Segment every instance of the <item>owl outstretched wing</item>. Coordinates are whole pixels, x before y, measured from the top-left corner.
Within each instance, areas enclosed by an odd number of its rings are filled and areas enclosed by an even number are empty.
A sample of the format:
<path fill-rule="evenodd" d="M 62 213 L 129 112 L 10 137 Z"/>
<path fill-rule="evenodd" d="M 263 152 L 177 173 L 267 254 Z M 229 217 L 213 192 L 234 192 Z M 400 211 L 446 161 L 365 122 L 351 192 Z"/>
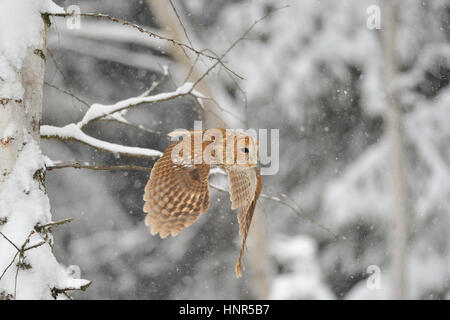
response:
<path fill-rule="evenodd" d="M 155 164 L 145 189 L 144 198 L 145 203 L 144 210 L 147 214 L 145 220 L 146 225 L 151 227 L 151 232 L 153 235 L 159 233 L 162 239 L 170 235 L 175 236 L 183 229 L 193 224 L 201 213 L 206 212 L 210 204 L 208 179 L 210 170 L 210 165 L 206 164 L 193 164 L 189 166 L 175 163 L 171 157 L 173 148 L 181 142 L 176 142 L 169 146 L 162 156 Z"/>
<path fill-rule="evenodd" d="M 245 269 L 245 265 L 242 261 L 244 253 L 247 238 L 251 222 L 256 206 L 256 204 L 262 190 L 263 185 L 261 176 L 257 168 L 253 167 L 247 168 L 228 168 L 227 171 L 229 179 L 230 191 L 230 195 L 232 203 L 232 209 L 241 208 L 238 214 L 239 230 L 239 234 L 242 235 L 242 243 L 237 263 L 235 268 L 236 276 L 238 277 L 242 276 L 242 270 Z"/>
<path fill-rule="evenodd" d="M 162 239 L 169 235 L 176 236 L 180 231 L 194 223 L 201 213 L 206 212 L 210 205 L 208 180 L 210 171 L 210 162 L 197 161 L 202 157 L 207 148 L 214 140 L 203 141 L 199 144 L 194 143 L 196 134 L 201 135 L 204 131 L 185 131 L 168 134 L 173 137 L 189 135 L 190 139 L 184 139 L 170 145 L 159 160 L 155 164 L 145 189 L 144 198 L 145 203 L 144 210 L 147 214 L 145 220 L 146 225 L 151 227 L 152 235 L 159 233 Z M 242 261 L 251 221 L 263 186 L 262 179 L 258 170 L 252 163 L 238 164 L 240 163 L 222 164 L 216 164 L 228 172 L 232 209 L 240 209 L 238 214 L 239 232 L 242 237 L 241 247 L 235 270 L 236 276 L 240 277 L 245 266 Z M 227 149 L 219 143 L 219 148 L 211 153 L 212 158 L 219 157 Z M 250 138 L 245 137 L 245 146 L 241 149 L 245 153 L 255 145 Z M 219 136 L 227 133 L 219 129 Z M 173 159 L 174 155 L 182 158 Z M 185 140 L 187 145 L 181 145 Z"/>

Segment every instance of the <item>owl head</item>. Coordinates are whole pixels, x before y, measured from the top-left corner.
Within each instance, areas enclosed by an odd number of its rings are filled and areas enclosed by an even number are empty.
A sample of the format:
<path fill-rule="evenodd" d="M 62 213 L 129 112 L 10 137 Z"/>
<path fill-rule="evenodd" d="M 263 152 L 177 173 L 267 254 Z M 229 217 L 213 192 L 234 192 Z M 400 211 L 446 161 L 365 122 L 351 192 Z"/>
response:
<path fill-rule="evenodd" d="M 258 159 L 259 151 L 259 145 L 256 139 L 252 136 L 246 134 L 242 132 L 235 130 L 228 129 L 226 133 L 226 140 L 225 147 L 228 149 L 226 153 L 227 157 L 231 154 L 234 156 L 231 158 L 227 158 L 224 165 L 227 166 L 254 167 L 256 167 Z"/>
<path fill-rule="evenodd" d="M 174 154 L 172 158 L 175 163 L 183 163 L 184 165 L 204 163 L 221 167 L 256 167 L 258 159 L 258 150 L 259 146 L 257 140 L 252 136 L 237 130 L 213 128 L 205 130 L 177 130 L 168 134 L 173 138 L 183 137 L 179 147 L 173 149 Z"/>

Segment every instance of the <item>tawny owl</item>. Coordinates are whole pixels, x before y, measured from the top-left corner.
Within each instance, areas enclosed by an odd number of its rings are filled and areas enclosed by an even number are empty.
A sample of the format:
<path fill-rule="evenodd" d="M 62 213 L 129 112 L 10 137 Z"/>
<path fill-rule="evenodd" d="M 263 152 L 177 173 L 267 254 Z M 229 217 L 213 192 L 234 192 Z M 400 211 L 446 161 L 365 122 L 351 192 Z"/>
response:
<path fill-rule="evenodd" d="M 145 201 L 144 210 L 147 214 L 145 220 L 146 225 L 151 227 L 152 235 L 159 233 L 162 239 L 170 235 L 175 236 L 183 229 L 194 223 L 200 214 L 208 210 L 210 203 L 208 180 L 211 166 L 215 166 L 225 169 L 228 175 L 230 195 L 233 209 L 241 208 L 238 214 L 239 232 L 243 238 L 237 263 L 235 268 L 236 276 L 240 277 L 245 266 L 242 261 L 247 237 L 256 204 L 262 189 L 262 179 L 256 166 L 258 154 L 258 144 L 254 138 L 234 130 L 226 129 L 211 129 L 192 131 L 174 131 L 169 136 L 182 136 L 182 140 L 172 143 L 166 150 L 163 155 L 155 164 L 145 189 L 144 199 Z"/>

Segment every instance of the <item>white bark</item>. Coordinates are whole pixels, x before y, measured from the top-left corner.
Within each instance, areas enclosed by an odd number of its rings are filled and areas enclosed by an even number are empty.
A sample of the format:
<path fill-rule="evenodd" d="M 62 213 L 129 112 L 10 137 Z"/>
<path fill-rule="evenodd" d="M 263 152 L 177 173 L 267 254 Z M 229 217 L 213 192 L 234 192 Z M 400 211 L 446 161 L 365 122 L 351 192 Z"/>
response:
<path fill-rule="evenodd" d="M 48 19 L 42 18 L 40 11 L 49 3 L 9 0 L 1 3 L 8 11 L 3 13 L 12 16 L 12 21 L 16 25 L 0 26 L 9 28 L 8 33 L 16 35 L 16 43 L 7 43 L 6 38 L 0 39 L 1 43 L 17 47 L 1 57 L 2 75 L 8 75 L 0 81 L 0 103 L 0 233 L 0 299 L 51 299 L 68 290 L 86 288 L 91 282 L 83 280 L 74 281 L 57 262 L 52 251 L 53 241 L 50 231 L 43 226 L 51 222 L 50 205 L 43 185 L 45 166 L 45 162 L 39 146 L 45 64 L 46 42 L 48 27 Z M 80 286 L 74 288 L 74 283 Z"/>
<path fill-rule="evenodd" d="M 42 115 L 42 105 L 43 85 L 45 66 L 44 54 L 45 56 L 46 39 L 48 27 L 43 27 L 41 34 L 43 44 L 42 47 L 27 47 L 22 69 L 17 71 L 17 78 L 21 79 L 21 83 L 24 89 L 24 95 L 22 99 L 16 99 L 13 97 L 0 97 L 3 102 L 0 108 L 0 134 L 3 142 L 0 151 L 0 166 L 1 170 L 0 183 L 0 191 L 5 180 L 15 165 L 19 154 L 23 147 L 26 135 L 31 136 L 36 143 L 39 144 L 40 138 L 39 128 Z"/>

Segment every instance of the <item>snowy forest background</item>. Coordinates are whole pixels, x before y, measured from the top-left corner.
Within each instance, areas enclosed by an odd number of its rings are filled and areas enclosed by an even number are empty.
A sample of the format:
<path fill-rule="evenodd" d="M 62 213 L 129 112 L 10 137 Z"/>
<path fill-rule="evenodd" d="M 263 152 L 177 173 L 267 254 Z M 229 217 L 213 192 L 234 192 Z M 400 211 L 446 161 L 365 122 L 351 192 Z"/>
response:
<path fill-rule="evenodd" d="M 222 68 L 215 69 L 208 78 L 211 90 L 220 105 L 238 115 L 236 125 L 245 126 L 245 111 L 247 103 L 249 128 L 280 128 L 280 169 L 276 175 L 264 176 L 264 193 L 281 199 L 290 205 L 262 198 L 261 219 L 258 224 L 262 244 L 250 246 L 246 258 L 249 262 L 243 278 L 235 279 L 234 265 L 239 246 L 237 219 L 230 208 L 229 194 L 212 190 L 210 210 L 175 238 L 162 239 L 150 235 L 143 223 L 143 190 L 150 174 L 140 171 L 95 171 L 69 168 L 47 171 L 46 185 L 54 220 L 74 218 L 72 223 L 54 228 L 55 255 L 61 264 L 80 266 L 82 278 L 94 281 L 85 292 L 73 293 L 78 299 L 231 299 L 254 298 L 294 299 L 374 299 L 391 297 L 390 231 L 392 227 L 392 194 L 388 169 L 389 154 L 383 72 L 385 65 L 380 43 L 380 30 L 367 28 L 368 6 L 382 4 L 374 0 L 304 0 L 300 1 L 190 0 L 174 2 L 194 46 L 222 53 L 256 20 L 273 8 L 289 5 L 264 19 L 224 58 L 228 65 L 246 79 L 238 83 Z M 396 19 L 398 76 L 395 81 L 404 133 L 404 167 L 407 185 L 408 245 L 406 260 L 406 297 L 417 299 L 448 299 L 450 295 L 450 120 L 450 4 L 446 0 L 395 1 L 398 7 Z M 43 124 L 61 126 L 80 120 L 87 108 L 85 104 L 56 88 L 62 89 L 88 103 L 111 104 L 129 97 L 140 96 L 155 81 L 162 80 L 155 92 L 172 91 L 182 84 L 188 71 L 171 53 L 173 45 L 147 37 L 135 30 L 104 20 L 82 17 L 80 30 L 68 30 L 65 19 L 53 17 L 47 44 L 53 58 L 47 58 L 45 79 Z M 127 119 L 164 134 L 178 128 L 192 129 L 193 121 L 202 117 L 191 96 L 174 100 L 135 108 L 127 114 Z M 161 25 L 162 19 L 148 1 L 71 1 L 54 1 L 63 8 L 76 4 L 84 12 L 103 13 L 170 34 L 170 27 Z M 79 143 L 42 140 L 42 150 L 52 160 L 87 162 L 102 165 L 153 165 L 148 159 L 110 155 Z M 164 150 L 169 142 L 163 135 L 147 132 L 112 121 L 98 121 L 85 128 L 89 134 L 114 143 Z M 379 290 L 367 287 L 368 269 L 370 265 L 380 266 L 381 284 Z M 164 65 L 170 73 L 164 77 Z"/>

